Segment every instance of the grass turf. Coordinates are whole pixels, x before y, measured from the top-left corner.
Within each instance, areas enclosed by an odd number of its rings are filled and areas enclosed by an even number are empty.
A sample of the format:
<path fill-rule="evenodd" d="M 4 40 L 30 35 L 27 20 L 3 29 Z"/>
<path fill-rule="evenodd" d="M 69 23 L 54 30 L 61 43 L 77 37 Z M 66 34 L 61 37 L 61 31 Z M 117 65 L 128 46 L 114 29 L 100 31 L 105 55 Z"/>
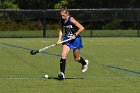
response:
<path fill-rule="evenodd" d="M 81 33 L 81 36 L 84 37 L 138 37 L 139 35 L 138 36 L 138 31 L 136 30 L 83 30 L 85 31 Z M 21 38 L 22 37 L 27 38 L 34 37 L 36 38 L 41 37 L 39 38 L 43 37 L 43 31 L 39 30 L 41 31 L 0 31 L 0 35 L 1 39 L 3 37 L 14 37 L 12 38 L 16 37 L 19 38 L 17 37 Z M 58 30 L 47 30 L 46 33 L 46 37 L 52 38 L 53 36 L 53 38 L 58 37 Z"/>
<path fill-rule="evenodd" d="M 89 60 L 89 69 L 87 73 L 83 74 L 80 69 L 81 69 L 81 65 L 75 62 L 72 55 L 72 51 L 71 50 L 67 58 L 66 77 L 69 78 L 62 81 L 55 79 L 43 79 L 44 75 L 47 74 L 51 77 L 57 77 L 59 69 L 59 61 L 60 57 L 54 54 L 60 55 L 61 49 L 61 45 L 44 51 L 52 54 L 43 54 L 41 53 L 33 56 L 29 54 L 30 49 L 38 49 L 51 44 L 57 41 L 57 38 L 1 38 L 0 40 L 0 92 L 3 93 L 66 93 L 64 92 L 71 93 L 127 93 L 138 93 L 140 90 L 140 74 L 135 72 L 140 72 L 139 63 L 140 59 L 139 55 L 140 51 L 140 38 L 83 38 L 84 47 L 79 54 L 84 58 Z M 122 69 L 109 68 L 110 66 L 120 68 Z M 86 79 L 80 79 L 84 77 Z"/>

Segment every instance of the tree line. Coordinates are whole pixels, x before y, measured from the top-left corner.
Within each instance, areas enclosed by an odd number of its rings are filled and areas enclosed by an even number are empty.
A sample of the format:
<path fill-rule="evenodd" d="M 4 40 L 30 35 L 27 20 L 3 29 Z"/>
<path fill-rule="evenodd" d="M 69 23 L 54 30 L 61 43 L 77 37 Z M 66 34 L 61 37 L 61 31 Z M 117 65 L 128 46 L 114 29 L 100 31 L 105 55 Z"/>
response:
<path fill-rule="evenodd" d="M 76 9 L 80 9 L 87 8 L 85 9 L 92 8 L 140 8 L 140 0 L 0 0 L 0 9 L 55 9 L 60 8 L 61 5 L 66 5 L 69 7 L 67 8 Z M 7 29 L 10 30 L 12 26 L 14 28 L 11 30 L 18 30 L 20 29 L 25 30 L 32 30 L 36 29 L 40 30 L 42 27 L 42 25 L 43 21 L 41 20 L 38 21 L 34 20 L 20 20 L 19 22 L 11 20 L 7 20 L 3 21 L 0 21 L 0 27 L 1 25 L 0 31 L 7 31 Z M 97 21 L 92 22 L 94 23 L 88 23 L 84 22 L 83 24 L 89 25 L 89 27 L 93 27 L 90 25 L 94 24 L 94 29 L 119 29 L 117 28 L 124 29 L 133 29 L 137 28 L 137 21 L 133 22 L 123 21 L 101 21 L 103 22 Z M 57 28 L 57 24 L 55 24 L 51 21 L 51 25 L 52 23 L 54 24 L 47 27 L 48 28 L 53 28 L 56 26 Z M 0 13 L 0 16 L 2 16 L 2 13 Z M 47 24 L 49 21 L 50 20 L 47 20 Z M 86 27 L 88 27 L 87 25 Z"/>
<path fill-rule="evenodd" d="M 63 4 L 68 6 L 68 8 L 77 8 L 81 9 L 86 8 L 140 8 L 140 0 L 0 0 L 0 8 L 3 9 L 11 8 L 16 9 L 45 9 L 43 8 L 49 9 L 60 8 L 61 4 L 62 6 Z"/>

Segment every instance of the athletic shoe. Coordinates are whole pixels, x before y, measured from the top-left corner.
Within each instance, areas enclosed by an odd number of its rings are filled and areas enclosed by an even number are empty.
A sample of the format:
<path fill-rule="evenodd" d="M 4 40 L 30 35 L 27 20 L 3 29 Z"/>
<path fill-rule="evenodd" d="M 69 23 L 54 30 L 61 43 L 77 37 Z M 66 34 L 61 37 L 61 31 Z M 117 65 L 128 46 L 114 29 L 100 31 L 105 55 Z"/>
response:
<path fill-rule="evenodd" d="M 89 61 L 87 60 L 86 61 L 85 59 L 86 65 L 82 65 L 82 71 L 83 73 L 87 71 L 88 67 L 88 65 Z"/>
<path fill-rule="evenodd" d="M 59 72 L 58 75 L 58 79 L 61 80 L 65 79 L 64 73 L 63 72 Z"/>

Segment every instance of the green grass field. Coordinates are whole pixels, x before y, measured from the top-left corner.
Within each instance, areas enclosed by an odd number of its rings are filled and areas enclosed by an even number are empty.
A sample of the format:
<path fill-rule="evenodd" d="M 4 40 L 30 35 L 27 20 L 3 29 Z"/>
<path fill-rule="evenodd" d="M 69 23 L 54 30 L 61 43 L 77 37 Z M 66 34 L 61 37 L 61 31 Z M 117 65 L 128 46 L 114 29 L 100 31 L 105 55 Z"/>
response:
<path fill-rule="evenodd" d="M 83 43 L 84 47 L 81 51 L 81 56 L 89 60 L 89 68 L 87 72 L 83 74 L 81 71 L 81 65 L 75 62 L 72 55 L 72 50 L 69 54 L 67 60 L 66 75 L 66 79 L 62 81 L 55 79 L 43 79 L 44 75 L 47 74 L 51 77 L 57 77 L 59 70 L 59 61 L 60 57 L 59 57 L 61 50 L 61 45 L 52 48 L 45 51 L 47 54 L 40 53 L 33 56 L 29 54 L 30 49 L 38 49 L 48 45 L 52 44 L 57 41 L 57 38 L 0 38 L 0 93 L 139 93 L 140 89 L 140 50 L 140 38 L 124 38 L 117 38 L 83 38 Z M 86 79 L 80 79 L 84 77 Z"/>
<path fill-rule="evenodd" d="M 140 36 L 138 34 L 138 30 L 83 30 L 85 31 L 81 33 L 81 36 L 84 37 L 136 37 Z M 0 31 L 0 37 L 15 37 L 19 38 L 21 37 L 25 38 L 36 37 L 36 38 L 38 37 L 42 38 L 40 37 L 43 37 L 43 30 L 37 31 L 39 30 L 35 30 L 31 31 Z M 46 30 L 46 37 L 52 38 L 53 36 L 53 38 L 58 37 L 58 30 Z"/>

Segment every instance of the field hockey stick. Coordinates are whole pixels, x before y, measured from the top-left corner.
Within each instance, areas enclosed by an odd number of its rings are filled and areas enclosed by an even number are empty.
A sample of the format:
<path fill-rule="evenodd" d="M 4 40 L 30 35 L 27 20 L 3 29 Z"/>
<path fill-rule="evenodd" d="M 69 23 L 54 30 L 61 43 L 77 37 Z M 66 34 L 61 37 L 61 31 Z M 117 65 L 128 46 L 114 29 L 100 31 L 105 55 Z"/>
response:
<path fill-rule="evenodd" d="M 43 51 L 50 48 L 63 43 L 70 41 L 72 39 L 69 39 L 62 41 L 58 43 L 53 44 L 46 47 L 42 48 L 38 50 L 31 50 L 30 53 L 32 55 L 34 55 Z"/>

